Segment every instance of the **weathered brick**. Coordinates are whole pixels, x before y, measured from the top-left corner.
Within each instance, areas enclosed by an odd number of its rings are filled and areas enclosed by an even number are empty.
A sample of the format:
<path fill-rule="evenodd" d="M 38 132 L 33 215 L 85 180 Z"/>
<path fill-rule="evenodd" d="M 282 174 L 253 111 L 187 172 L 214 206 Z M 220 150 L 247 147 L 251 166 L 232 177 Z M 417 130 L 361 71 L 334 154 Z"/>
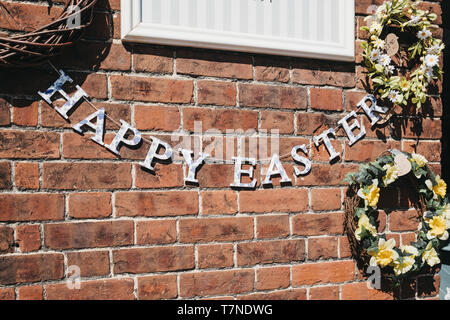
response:
<path fill-rule="evenodd" d="M 256 213 L 279 212 L 299 212 L 306 211 L 308 207 L 308 193 L 306 189 L 277 189 L 277 191 L 266 189 L 268 190 L 246 191 L 241 191 L 239 199 L 240 203 L 240 211 L 243 212 Z"/>
<path fill-rule="evenodd" d="M 324 287 L 316 287 L 310 288 L 309 296 L 309 300 L 339 300 L 339 287 L 337 286 L 328 286 Z"/>
<path fill-rule="evenodd" d="M 15 300 L 15 293 L 14 288 L 0 288 L 0 301 L 5 300 Z"/>
<path fill-rule="evenodd" d="M 294 130 L 294 114 L 290 112 L 274 111 L 267 111 L 265 110 L 261 112 L 261 129 L 267 130 L 269 134 L 272 130 L 278 130 L 279 134 L 292 134 Z"/>
<path fill-rule="evenodd" d="M 147 170 L 139 165 L 134 165 L 135 175 L 135 184 L 137 188 L 161 188 L 180 187 L 184 186 L 183 166 L 179 164 L 169 164 L 171 165 L 157 166 L 156 165 L 154 173 Z"/>
<path fill-rule="evenodd" d="M 51 280 L 55 280 L 62 279 L 64 275 L 64 259 L 63 254 L 57 253 L 44 253 L 42 254 L 14 255 L 12 256 L 0 256 L 0 284 L 4 285 L 20 283 L 27 283 Z"/>
<path fill-rule="evenodd" d="M 289 215 L 270 215 L 268 216 L 260 216 L 256 217 L 256 235 L 258 239 L 284 237 L 288 236 L 290 232 Z"/>
<path fill-rule="evenodd" d="M 150 46 L 138 45 L 133 47 L 133 59 L 134 69 L 137 71 L 149 72 L 162 73 L 173 73 L 173 51 L 169 49 L 163 48 L 157 48 Z"/>
<path fill-rule="evenodd" d="M 45 159 L 52 159 L 59 158 L 60 154 L 59 149 L 59 144 L 60 136 L 58 133 L 48 132 L 26 131 L 12 130 L 2 130 L 0 133 L 0 158 L 34 159 L 44 158 Z"/>
<path fill-rule="evenodd" d="M 345 161 L 354 161 L 367 162 L 372 161 L 380 157 L 383 152 L 393 148 L 398 150 L 401 149 L 399 141 L 386 141 L 388 142 L 380 141 L 376 141 L 362 140 L 350 147 L 347 144 L 345 147 Z"/>
<path fill-rule="evenodd" d="M 276 241 L 267 241 L 243 243 L 239 243 L 237 246 L 237 264 L 241 265 L 267 264 L 274 263 L 282 263 L 304 261 L 305 259 L 305 240 L 278 240 Z"/>
<path fill-rule="evenodd" d="M 234 264 L 234 249 L 232 244 L 214 244 L 210 245 L 198 245 L 198 267 L 202 269 L 207 268 L 217 268 L 232 267 Z"/>
<path fill-rule="evenodd" d="M 354 280 L 355 276 L 355 261 L 334 261 L 332 262 L 311 263 L 298 265 L 292 267 L 292 282 L 293 286 L 312 285 L 326 283 L 339 283 Z"/>
<path fill-rule="evenodd" d="M 164 192 L 120 192 L 116 193 L 116 216 L 167 216 L 188 215 L 197 214 L 199 206 L 198 201 L 198 194 L 194 191 L 187 191 L 177 192 L 168 191 Z"/>
<path fill-rule="evenodd" d="M 18 288 L 18 300 L 43 300 L 43 289 L 42 285 L 33 285 L 31 286 L 23 286 Z"/>
<path fill-rule="evenodd" d="M 307 300 L 307 290 L 303 288 L 301 289 L 293 289 L 283 290 L 265 293 L 258 293 L 239 296 L 237 300 Z"/>
<path fill-rule="evenodd" d="M 237 88 L 235 83 L 231 82 L 212 81 L 206 80 L 202 80 L 197 82 L 198 92 L 198 103 L 208 105 L 232 106 L 236 105 Z"/>
<path fill-rule="evenodd" d="M 163 247 L 144 248 L 138 248 L 115 250 L 113 252 L 114 274 L 131 273 L 135 274 L 140 273 L 144 273 L 170 271 L 194 269 L 194 246 L 177 246 Z"/>
<path fill-rule="evenodd" d="M 154 221 L 138 221 L 136 225 L 137 243 L 142 245 L 147 244 L 156 244 L 173 243 L 177 241 L 177 237 L 176 220 L 156 220 Z"/>
<path fill-rule="evenodd" d="M 67 261 L 68 266 L 78 266 L 80 269 L 80 276 L 84 277 L 105 276 L 110 274 L 110 268 L 109 251 L 81 251 L 79 252 L 71 252 L 67 253 Z"/>
<path fill-rule="evenodd" d="M 264 57 L 256 56 L 255 59 L 255 76 L 258 81 L 288 82 L 290 78 L 289 69 L 289 59 L 273 59 Z"/>
<path fill-rule="evenodd" d="M 0 162 L 0 189 L 9 189 L 12 187 L 11 170 L 11 166 L 10 162 Z"/>
<path fill-rule="evenodd" d="M 341 207 L 341 193 L 340 189 L 336 188 L 328 189 L 311 189 L 311 207 L 314 211 L 329 210 L 339 210 Z"/>
<path fill-rule="evenodd" d="M 0 225 L 0 253 L 6 253 L 13 252 L 14 250 L 14 229 L 10 227 L 6 226 Z"/>
<path fill-rule="evenodd" d="M 274 108 L 289 109 L 307 109 L 307 92 L 306 88 L 296 87 L 279 86 L 256 84 L 239 84 L 239 102 L 241 106 Z"/>
<path fill-rule="evenodd" d="M 360 282 L 356 283 L 343 284 L 341 287 L 341 299 L 344 300 L 392 300 L 393 298 L 392 294 L 371 288 L 368 289 L 367 282 Z"/>
<path fill-rule="evenodd" d="M 46 247 L 54 249 L 74 249 L 99 247 L 120 246 L 133 244 L 134 240 L 134 225 L 132 221 L 122 221 L 83 222 L 77 223 L 66 223 L 48 224 L 44 225 L 45 243 Z"/>
<path fill-rule="evenodd" d="M 137 105 L 135 108 L 135 112 L 134 116 L 137 129 L 142 130 L 167 131 L 176 131 L 180 126 L 180 113 L 178 107 L 166 106 L 163 107 L 159 106 L 152 106 Z"/>
<path fill-rule="evenodd" d="M 292 221 L 293 225 L 293 234 L 297 235 L 308 236 L 314 235 L 337 234 L 343 234 L 343 225 L 344 217 L 343 213 L 339 212 L 339 213 L 310 214 L 301 214 L 294 216 Z"/>
<path fill-rule="evenodd" d="M 154 276 L 138 277 L 138 295 L 139 299 L 148 300 L 173 299 L 177 297 L 178 293 L 177 284 L 177 275 L 158 275 Z"/>
<path fill-rule="evenodd" d="M 223 191 L 201 191 L 201 201 L 202 213 L 203 215 L 226 214 L 235 214 L 237 211 L 237 192 L 230 190 Z"/>
<path fill-rule="evenodd" d="M 11 121 L 10 109 L 10 105 L 8 103 L 5 99 L 0 98 L 0 126 L 6 126 L 10 125 Z"/>
<path fill-rule="evenodd" d="M 0 207 L 0 221 L 30 221 L 53 220 L 62 220 L 64 217 L 64 195 L 60 194 L 36 194 L 0 194 L 0 203 L 3 203 Z"/>
<path fill-rule="evenodd" d="M 119 279 L 111 279 L 87 281 L 80 282 L 80 289 L 75 290 L 68 288 L 67 283 L 52 284 L 46 285 L 46 298 L 49 300 L 135 300 L 134 291 L 134 280 L 131 278 L 121 278 Z"/>
<path fill-rule="evenodd" d="M 74 163 L 68 162 L 66 163 L 44 163 L 43 168 L 43 188 L 48 189 L 76 189 L 80 190 L 101 189 L 122 189 L 131 187 L 131 164 L 127 163 Z"/>
<path fill-rule="evenodd" d="M 39 225 L 20 225 L 16 227 L 16 234 L 17 242 L 21 251 L 22 252 L 38 251 L 41 247 L 41 235 Z"/>
<path fill-rule="evenodd" d="M 38 163 L 30 163 L 20 162 L 15 164 L 14 173 L 15 183 L 16 187 L 23 189 L 39 189 L 39 168 Z"/>
<path fill-rule="evenodd" d="M 13 101 L 13 123 L 19 126 L 36 126 L 38 122 L 38 101 L 31 101 L 20 99 Z"/>
<path fill-rule="evenodd" d="M 257 279 L 256 286 L 257 290 L 268 290 L 286 288 L 290 285 L 290 267 L 271 267 L 269 268 L 265 268 L 257 269 Z"/>
<path fill-rule="evenodd" d="M 252 291 L 254 287 L 254 271 L 245 269 L 243 270 L 217 271 L 211 272 L 202 272 L 184 273 L 180 275 L 180 297 L 186 297 L 202 296 L 235 293 L 242 293 Z"/>
<path fill-rule="evenodd" d="M 179 228 L 180 242 L 186 242 L 190 243 L 195 242 L 230 241 L 253 239 L 253 218 L 249 217 L 233 217 L 231 218 L 206 218 L 202 219 L 196 218 L 179 220 Z"/>
<path fill-rule="evenodd" d="M 240 130 L 257 129 L 258 127 L 258 113 L 254 111 L 244 110 L 239 110 L 199 108 L 183 108 L 183 128 L 194 133 L 195 127 L 195 122 L 201 122 L 201 127 L 203 131 L 210 130 L 219 130 L 223 133 L 231 129 L 235 130 L 242 129 Z"/>
<path fill-rule="evenodd" d="M 311 109 L 322 110 L 343 111 L 343 105 L 342 90 L 338 89 L 310 88 Z"/>
<path fill-rule="evenodd" d="M 416 210 L 412 209 L 414 210 L 400 211 L 400 210 L 389 213 L 389 227 L 390 231 L 413 231 L 417 230 L 420 219 L 419 215 Z"/>
<path fill-rule="evenodd" d="M 110 216 L 112 212 L 111 201 L 111 193 L 91 193 L 73 193 L 69 195 L 69 216 L 73 218 L 79 219 L 100 218 L 104 218 Z"/>
<path fill-rule="evenodd" d="M 314 260 L 324 259 L 337 258 L 338 256 L 338 239 L 334 237 L 328 237 L 324 238 L 308 238 L 308 260 Z"/>
<path fill-rule="evenodd" d="M 116 99 L 132 101 L 164 102 L 171 103 L 191 103 L 193 96 L 193 81 L 189 80 L 179 80 L 130 76 L 113 75 L 111 78 L 111 83 L 112 97 Z"/>

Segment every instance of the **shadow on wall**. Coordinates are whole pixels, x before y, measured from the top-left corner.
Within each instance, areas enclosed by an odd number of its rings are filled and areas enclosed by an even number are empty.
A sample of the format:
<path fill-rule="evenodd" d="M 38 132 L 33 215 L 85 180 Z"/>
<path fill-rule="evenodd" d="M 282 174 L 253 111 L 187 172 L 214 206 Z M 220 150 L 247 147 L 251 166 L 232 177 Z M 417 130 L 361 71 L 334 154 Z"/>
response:
<path fill-rule="evenodd" d="M 449 163 L 450 159 L 449 136 L 450 130 L 450 116 L 448 112 L 450 104 L 450 5 L 449 1 L 444 1 L 441 3 L 442 7 L 443 19 L 444 37 L 444 41 L 446 45 L 446 49 L 444 51 L 444 75 L 442 99 L 443 99 L 442 137 L 442 174 L 445 181 L 450 181 L 450 169 L 447 164 Z"/>
<path fill-rule="evenodd" d="M 73 69 L 80 70 L 80 72 L 70 72 L 71 77 L 75 83 L 81 86 L 88 80 L 90 74 L 99 69 L 101 63 L 109 53 L 114 32 L 113 28 L 113 14 L 107 0 L 99 0 L 96 5 L 94 11 L 94 17 L 91 25 L 86 30 L 83 38 L 71 47 L 64 50 L 61 55 L 52 59 L 52 63 L 58 68 L 69 70 Z M 18 68 L 5 68 L 0 65 L 0 79 L 8 79 L 8 81 L 0 81 L 0 97 L 13 106 L 17 110 L 23 109 L 23 113 L 33 112 L 27 108 L 32 108 L 40 98 L 36 93 L 40 90 L 45 90 L 57 79 L 58 75 L 49 64 L 45 63 L 36 67 Z M 49 5 L 44 11 L 46 16 L 42 17 L 42 21 L 50 20 L 59 14 L 61 8 L 54 5 Z M 16 8 L 7 8 L 13 12 L 16 9 L 19 14 L 15 16 L 15 20 L 20 22 L 27 21 L 27 10 L 20 10 L 20 4 L 11 3 L 10 7 L 19 6 Z M 15 25 L 10 25 L 8 32 L 24 29 Z M 69 93 L 75 91 L 75 87 L 66 90 Z M 33 29 L 38 27 L 33 25 Z M 16 97 L 22 97 L 18 100 Z M 39 25 L 43 23 L 39 21 Z M 27 125 L 34 125 L 30 123 Z"/>

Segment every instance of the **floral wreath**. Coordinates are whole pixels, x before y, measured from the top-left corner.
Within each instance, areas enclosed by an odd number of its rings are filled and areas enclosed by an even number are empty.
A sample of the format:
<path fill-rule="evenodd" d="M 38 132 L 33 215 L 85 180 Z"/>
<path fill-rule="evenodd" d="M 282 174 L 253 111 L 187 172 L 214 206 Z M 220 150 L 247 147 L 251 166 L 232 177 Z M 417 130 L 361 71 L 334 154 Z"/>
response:
<path fill-rule="evenodd" d="M 440 263 L 438 252 L 449 237 L 450 219 L 450 205 L 445 197 L 447 184 L 439 176 L 434 174 L 427 166 L 427 160 L 420 154 L 410 154 L 392 150 L 371 163 L 361 165 L 359 171 L 347 174 L 345 180 L 351 185 L 345 201 L 345 210 L 346 216 L 345 227 L 354 256 L 358 256 L 365 267 L 372 266 L 379 266 L 384 276 L 397 284 L 414 274 L 422 273 L 427 269 Z M 387 240 L 385 234 L 379 234 L 377 230 L 377 206 L 380 195 L 380 189 L 385 188 L 399 179 L 402 175 L 410 178 L 418 193 L 418 201 L 414 204 L 418 212 L 420 221 L 417 233 L 417 241 L 410 244 L 396 247 L 396 242 L 394 238 Z"/>
<path fill-rule="evenodd" d="M 388 98 L 393 105 L 402 105 L 406 106 L 411 102 L 418 111 L 427 99 L 427 88 L 432 80 L 440 79 L 443 72 L 439 66 L 439 61 L 444 45 L 440 39 L 433 38 L 431 30 L 438 27 L 430 23 L 438 17 L 435 13 L 418 9 L 415 0 L 394 0 L 385 2 L 377 8 L 375 17 L 370 16 L 365 19 L 374 19 L 370 26 L 364 26 L 360 28 L 370 33 L 370 41 L 364 41 L 361 45 L 364 50 L 363 54 L 364 62 L 375 89 L 380 95 L 382 99 Z M 402 32 L 411 32 L 417 37 L 418 41 L 408 48 L 407 69 L 412 71 L 409 75 L 401 76 L 403 72 L 391 64 L 392 60 L 386 50 L 388 43 L 381 38 L 386 36 L 387 30 L 391 26 L 398 29 Z M 391 51 L 391 55 L 397 53 Z"/>

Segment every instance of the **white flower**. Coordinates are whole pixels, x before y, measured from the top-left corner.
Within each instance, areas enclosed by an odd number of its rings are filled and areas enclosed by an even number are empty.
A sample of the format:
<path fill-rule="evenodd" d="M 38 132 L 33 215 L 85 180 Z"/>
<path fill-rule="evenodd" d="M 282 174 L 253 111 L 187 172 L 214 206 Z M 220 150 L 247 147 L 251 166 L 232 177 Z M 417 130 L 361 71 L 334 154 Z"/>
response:
<path fill-rule="evenodd" d="M 408 24 L 413 25 L 418 24 L 416 23 L 420 22 L 421 18 L 420 16 L 416 16 L 412 15 L 410 21 L 409 19 Z"/>
<path fill-rule="evenodd" d="M 379 61 L 380 64 L 385 67 L 389 65 L 391 61 L 391 58 L 386 54 L 384 54 L 380 56 Z"/>
<path fill-rule="evenodd" d="M 383 27 L 380 23 L 376 22 L 375 22 L 371 24 L 370 28 L 370 32 L 371 34 L 375 34 L 379 35 L 381 32 L 383 28 Z"/>
<path fill-rule="evenodd" d="M 431 31 L 429 31 L 429 30 L 425 28 L 423 29 L 419 31 L 418 30 L 417 37 L 422 40 L 426 40 L 428 38 L 432 35 Z"/>
<path fill-rule="evenodd" d="M 375 49 L 375 51 L 374 49 L 371 53 L 371 60 L 375 62 L 378 61 L 381 55 L 381 54 L 380 50 Z"/>
<path fill-rule="evenodd" d="M 402 251 L 410 254 L 414 256 L 418 256 L 419 254 L 419 253 L 418 249 L 412 246 L 408 245 L 401 245 L 400 248 Z"/>
<path fill-rule="evenodd" d="M 430 54 L 438 54 L 444 49 L 444 45 L 442 44 L 438 45 L 440 44 L 436 44 L 427 49 L 427 53 Z"/>
<path fill-rule="evenodd" d="M 433 266 L 441 262 L 440 261 L 440 260 L 435 249 L 432 246 L 432 242 L 430 241 L 427 246 L 425 250 L 422 255 L 422 261 L 427 262 L 428 265 L 432 267 Z"/>
<path fill-rule="evenodd" d="M 439 63 L 439 57 L 436 55 L 431 54 L 427 54 L 425 57 L 424 61 L 427 67 L 431 68 L 435 66 Z"/>
<path fill-rule="evenodd" d="M 389 65 L 385 67 L 385 71 L 384 69 L 386 75 L 394 74 L 392 73 L 395 71 L 395 67 L 391 65 Z"/>
<path fill-rule="evenodd" d="M 374 42 L 374 46 L 379 49 L 383 49 L 385 45 L 385 41 L 379 38 L 377 38 Z"/>
<path fill-rule="evenodd" d="M 399 95 L 398 91 L 394 90 L 391 90 L 388 96 L 389 100 L 394 103 L 396 103 L 398 99 Z"/>

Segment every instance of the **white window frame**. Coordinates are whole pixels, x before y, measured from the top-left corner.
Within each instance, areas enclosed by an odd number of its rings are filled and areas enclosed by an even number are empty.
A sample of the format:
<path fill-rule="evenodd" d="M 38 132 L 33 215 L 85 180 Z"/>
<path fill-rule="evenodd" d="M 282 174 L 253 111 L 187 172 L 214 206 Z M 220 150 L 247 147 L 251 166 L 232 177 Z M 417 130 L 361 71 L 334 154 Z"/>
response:
<path fill-rule="evenodd" d="M 316 42 L 303 40 L 296 43 L 289 42 L 285 40 L 241 33 L 236 33 L 232 35 L 212 30 L 174 27 L 169 25 L 157 25 L 143 22 L 142 1 L 152 1 L 150 0 L 121 0 L 121 35 L 122 41 L 129 42 L 147 43 L 178 46 L 182 46 L 255 53 L 330 60 L 345 61 L 355 61 L 355 7 L 354 0 L 340 0 L 339 14 L 344 14 L 339 27 L 341 43 Z"/>

